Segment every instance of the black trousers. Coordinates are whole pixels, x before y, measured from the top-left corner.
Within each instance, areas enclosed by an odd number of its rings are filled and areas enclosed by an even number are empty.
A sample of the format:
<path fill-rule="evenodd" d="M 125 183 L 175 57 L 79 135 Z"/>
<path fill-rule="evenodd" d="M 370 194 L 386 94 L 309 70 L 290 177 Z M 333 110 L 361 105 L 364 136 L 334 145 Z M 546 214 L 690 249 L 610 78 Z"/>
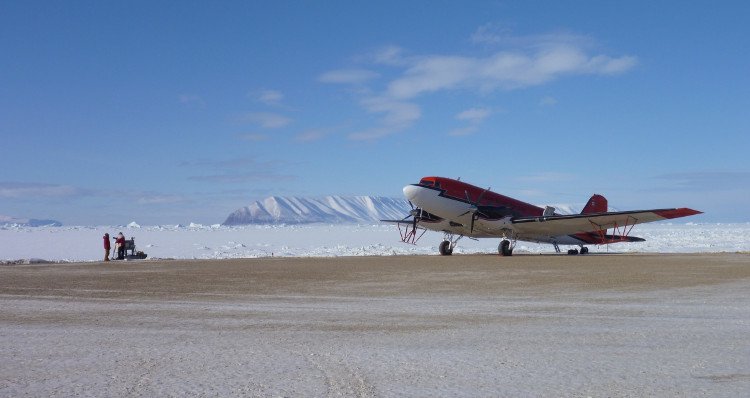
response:
<path fill-rule="evenodd" d="M 125 250 L 124 246 L 122 246 L 118 248 L 118 258 L 119 260 L 123 260 L 125 257 Z"/>

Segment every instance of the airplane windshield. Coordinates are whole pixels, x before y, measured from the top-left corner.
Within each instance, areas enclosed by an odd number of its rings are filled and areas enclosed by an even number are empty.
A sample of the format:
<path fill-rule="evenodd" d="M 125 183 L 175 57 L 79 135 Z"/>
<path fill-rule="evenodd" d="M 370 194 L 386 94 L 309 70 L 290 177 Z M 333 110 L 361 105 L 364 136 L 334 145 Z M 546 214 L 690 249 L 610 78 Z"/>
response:
<path fill-rule="evenodd" d="M 421 180 L 419 184 L 420 185 L 428 187 L 432 187 L 434 183 L 433 181 L 427 180 Z"/>

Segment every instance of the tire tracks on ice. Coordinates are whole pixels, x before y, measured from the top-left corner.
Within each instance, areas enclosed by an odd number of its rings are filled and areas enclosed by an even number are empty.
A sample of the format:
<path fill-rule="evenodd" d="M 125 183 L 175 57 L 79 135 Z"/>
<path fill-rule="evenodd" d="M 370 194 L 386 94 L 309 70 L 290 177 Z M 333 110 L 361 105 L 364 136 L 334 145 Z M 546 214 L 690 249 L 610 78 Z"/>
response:
<path fill-rule="evenodd" d="M 305 347 L 301 350 L 290 350 L 290 352 L 296 355 L 300 355 L 311 367 L 319 372 L 323 377 L 327 397 L 339 397 L 343 396 L 350 397 L 377 397 L 375 386 L 367 378 L 362 369 L 347 362 L 345 358 L 337 357 L 328 353 L 320 353 Z"/>

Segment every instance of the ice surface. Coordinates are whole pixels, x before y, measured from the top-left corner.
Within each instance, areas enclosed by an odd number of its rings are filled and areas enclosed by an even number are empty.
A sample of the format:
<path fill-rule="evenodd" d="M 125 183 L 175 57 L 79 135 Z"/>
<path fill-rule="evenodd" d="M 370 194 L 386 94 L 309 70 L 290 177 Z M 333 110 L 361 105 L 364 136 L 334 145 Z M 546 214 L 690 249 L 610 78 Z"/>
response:
<path fill-rule="evenodd" d="M 40 259 L 58 261 L 97 261 L 103 258 L 102 236 L 106 231 L 112 235 L 121 231 L 129 238 L 135 238 L 137 249 L 146 252 L 150 258 L 201 259 L 250 258 L 275 256 L 314 257 L 401 255 L 420 254 L 435 254 L 443 235 L 428 231 L 416 246 L 400 242 L 397 227 L 393 225 L 301 225 L 283 226 L 269 225 L 223 226 L 216 224 L 209 226 L 193 223 L 188 225 L 140 226 L 134 222 L 126 227 L 88 227 L 84 226 L 44 227 L 0 226 L 0 261 L 27 259 Z M 637 226 L 631 234 L 645 238 L 646 242 L 613 244 L 609 246 L 590 246 L 591 252 L 633 252 L 664 253 L 723 252 L 750 251 L 750 223 L 736 224 L 681 224 L 658 223 Z M 499 239 L 484 239 L 477 241 L 463 238 L 454 253 L 496 253 Z M 552 251 L 552 246 L 518 242 L 515 253 L 539 253 Z"/>

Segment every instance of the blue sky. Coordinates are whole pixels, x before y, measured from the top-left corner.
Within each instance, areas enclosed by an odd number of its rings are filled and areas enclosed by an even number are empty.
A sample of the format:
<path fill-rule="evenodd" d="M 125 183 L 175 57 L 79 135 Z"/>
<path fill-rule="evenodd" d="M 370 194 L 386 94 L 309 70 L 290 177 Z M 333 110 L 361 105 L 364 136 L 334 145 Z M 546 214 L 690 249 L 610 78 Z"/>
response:
<path fill-rule="evenodd" d="M 604 194 L 616 210 L 689 206 L 707 213 L 688 221 L 750 221 L 746 210 L 750 196 L 750 24 L 750 2 L 503 2 L 384 2 L 331 1 L 325 2 L 82 2 L 2 1 L 0 11 L 0 215 L 56 219 L 68 224 L 220 223 L 230 211 L 268 195 L 320 196 L 329 194 L 401 196 L 401 187 L 426 175 L 456 177 L 535 204 L 583 204 L 593 192 Z"/>

